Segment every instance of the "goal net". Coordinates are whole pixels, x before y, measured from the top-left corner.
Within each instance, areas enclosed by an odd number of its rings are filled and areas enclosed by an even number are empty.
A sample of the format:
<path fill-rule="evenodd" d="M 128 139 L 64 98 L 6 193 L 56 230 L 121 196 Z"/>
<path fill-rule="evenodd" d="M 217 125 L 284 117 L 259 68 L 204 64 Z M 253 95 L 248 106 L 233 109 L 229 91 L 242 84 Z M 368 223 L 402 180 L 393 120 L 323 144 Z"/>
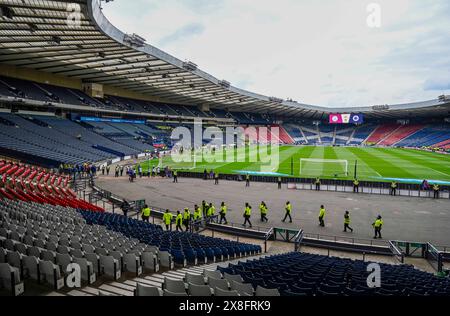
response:
<path fill-rule="evenodd" d="M 317 159 L 306 159 L 302 158 L 300 161 L 300 176 L 306 176 L 323 177 L 321 176 L 330 177 L 348 177 L 348 160 Z"/>

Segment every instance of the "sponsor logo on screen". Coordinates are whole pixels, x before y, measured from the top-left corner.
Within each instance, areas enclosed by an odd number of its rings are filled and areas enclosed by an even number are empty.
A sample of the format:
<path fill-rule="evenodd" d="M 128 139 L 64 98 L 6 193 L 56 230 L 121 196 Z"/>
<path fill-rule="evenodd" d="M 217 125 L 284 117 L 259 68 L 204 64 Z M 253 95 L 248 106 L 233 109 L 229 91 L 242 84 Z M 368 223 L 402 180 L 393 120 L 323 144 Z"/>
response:
<path fill-rule="evenodd" d="M 329 123 L 332 124 L 361 124 L 364 122 L 364 118 L 362 114 L 330 114 L 329 119 Z"/>

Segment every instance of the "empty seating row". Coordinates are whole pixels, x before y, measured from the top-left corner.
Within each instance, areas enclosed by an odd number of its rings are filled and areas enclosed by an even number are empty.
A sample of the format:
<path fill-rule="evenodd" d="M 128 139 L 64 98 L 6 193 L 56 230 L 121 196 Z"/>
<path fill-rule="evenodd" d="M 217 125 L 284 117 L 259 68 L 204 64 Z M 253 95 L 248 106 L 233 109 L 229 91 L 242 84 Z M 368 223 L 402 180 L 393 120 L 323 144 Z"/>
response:
<path fill-rule="evenodd" d="M 85 211 L 80 211 L 88 224 L 103 225 L 114 231 L 120 232 L 129 237 L 138 239 L 141 242 L 149 245 L 156 246 L 162 251 L 167 251 L 172 254 L 175 263 L 184 266 L 188 263 L 192 264 L 205 263 L 208 261 L 225 260 L 243 256 L 256 254 L 261 252 L 261 247 L 232 241 L 209 237 L 197 234 L 182 232 L 173 232 L 163 231 L 161 227 L 148 223 L 128 218 L 118 214 L 96 213 Z"/>
<path fill-rule="evenodd" d="M 250 283 L 255 287 L 261 286 L 267 288 L 278 289 L 282 295 L 295 296 L 335 296 L 339 295 L 352 296 L 372 295 L 381 296 L 404 295 L 408 296 L 423 295 L 450 295 L 450 279 L 438 277 L 416 269 L 412 266 L 406 265 L 398 265 L 380 264 L 381 272 L 383 276 L 381 286 L 377 288 L 369 288 L 367 284 L 368 273 L 367 268 L 369 263 L 358 260 L 345 259 L 302 253 L 291 253 L 282 255 L 271 256 L 263 259 L 244 262 L 240 262 L 236 265 L 231 265 L 227 268 L 218 268 L 224 273 L 241 275 L 245 282 Z"/>
<path fill-rule="evenodd" d="M 238 275 L 234 275 L 226 274 L 222 275 L 220 271 L 212 271 L 204 270 L 203 274 L 192 274 L 186 273 L 183 280 L 173 280 L 169 278 L 165 278 L 161 288 L 157 287 L 151 287 L 138 283 L 134 293 L 137 296 L 196 296 L 202 297 L 215 296 L 271 296 L 278 296 L 281 294 L 276 290 L 266 289 L 258 286 L 255 290 L 251 284 L 243 283 L 243 279 Z"/>

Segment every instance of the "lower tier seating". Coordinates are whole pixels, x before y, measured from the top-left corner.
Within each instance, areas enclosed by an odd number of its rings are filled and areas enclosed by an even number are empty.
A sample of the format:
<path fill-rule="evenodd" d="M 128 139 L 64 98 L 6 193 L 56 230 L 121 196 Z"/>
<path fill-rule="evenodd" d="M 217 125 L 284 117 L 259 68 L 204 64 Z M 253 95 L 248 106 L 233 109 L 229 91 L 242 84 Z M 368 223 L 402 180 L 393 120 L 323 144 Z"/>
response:
<path fill-rule="evenodd" d="M 230 265 L 226 268 L 219 268 L 220 272 L 235 275 L 240 275 L 245 282 L 251 284 L 255 288 L 259 287 L 279 290 L 282 295 L 305 296 L 336 296 L 340 295 L 351 296 L 369 295 L 382 296 L 433 296 L 450 295 L 450 279 L 438 277 L 426 272 L 420 271 L 409 265 L 397 265 L 381 264 L 381 287 L 375 288 L 368 288 L 367 281 L 369 274 L 367 267 L 369 263 L 358 260 L 344 259 L 304 253 L 288 253 L 290 254 L 277 255 L 259 260 L 249 261 L 235 265 Z"/>

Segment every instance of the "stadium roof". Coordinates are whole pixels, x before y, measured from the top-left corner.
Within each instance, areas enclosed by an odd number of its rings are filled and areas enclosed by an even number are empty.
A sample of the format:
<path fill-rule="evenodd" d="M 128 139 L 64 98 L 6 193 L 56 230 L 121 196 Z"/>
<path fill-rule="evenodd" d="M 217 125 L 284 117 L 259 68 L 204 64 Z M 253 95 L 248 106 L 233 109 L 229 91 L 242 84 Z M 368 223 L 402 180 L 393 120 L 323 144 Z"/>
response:
<path fill-rule="evenodd" d="M 323 119 L 330 113 L 361 112 L 372 118 L 404 118 L 422 116 L 450 116 L 450 98 L 400 105 L 383 105 L 349 108 L 328 108 L 289 101 L 257 94 L 234 87 L 224 80 L 220 80 L 201 70 L 193 63 L 180 60 L 147 43 L 138 36 L 123 33 L 111 24 L 102 13 L 100 0 L 0 0 L 0 63 L 29 68 L 77 79 L 90 83 L 97 83 L 125 89 L 160 99 L 169 102 L 191 105 L 206 105 L 227 110 L 267 113 L 278 115 L 319 119 Z M 77 6 L 82 10 L 78 15 Z"/>

